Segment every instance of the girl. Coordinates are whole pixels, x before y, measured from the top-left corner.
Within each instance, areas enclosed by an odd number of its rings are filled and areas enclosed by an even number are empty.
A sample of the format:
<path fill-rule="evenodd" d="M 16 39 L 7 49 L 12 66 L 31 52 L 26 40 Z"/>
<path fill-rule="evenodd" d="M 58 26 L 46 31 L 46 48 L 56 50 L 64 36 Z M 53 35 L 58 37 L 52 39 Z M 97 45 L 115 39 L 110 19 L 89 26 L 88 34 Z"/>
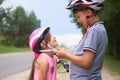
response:
<path fill-rule="evenodd" d="M 53 55 L 55 48 L 56 47 L 58 46 L 58 42 L 57 42 L 55 37 L 51 35 L 49 31 L 51 29 L 48 27 L 44 28 L 39 28 L 34 30 L 31 34 L 29 38 L 29 46 L 34 52 L 34 57 L 35 57 L 33 61 L 31 73 L 29 80 L 56 80 L 56 59 L 54 57 L 54 53 Z"/>

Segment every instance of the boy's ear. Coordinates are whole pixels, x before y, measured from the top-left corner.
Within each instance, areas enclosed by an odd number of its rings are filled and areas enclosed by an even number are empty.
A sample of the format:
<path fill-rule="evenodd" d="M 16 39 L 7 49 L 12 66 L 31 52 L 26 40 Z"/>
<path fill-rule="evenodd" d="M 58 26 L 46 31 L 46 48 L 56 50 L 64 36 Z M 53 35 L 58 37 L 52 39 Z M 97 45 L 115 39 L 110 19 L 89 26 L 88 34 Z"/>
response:
<path fill-rule="evenodd" d="M 87 16 L 91 16 L 92 12 L 90 9 L 87 9 L 86 12 L 87 12 Z"/>
<path fill-rule="evenodd" d="M 87 9 L 83 11 L 86 16 L 86 18 L 89 18 L 91 16 L 92 12 L 90 9 Z"/>
<path fill-rule="evenodd" d="M 90 16 L 94 16 L 95 14 L 92 10 L 88 9 L 87 10 L 87 15 Z"/>

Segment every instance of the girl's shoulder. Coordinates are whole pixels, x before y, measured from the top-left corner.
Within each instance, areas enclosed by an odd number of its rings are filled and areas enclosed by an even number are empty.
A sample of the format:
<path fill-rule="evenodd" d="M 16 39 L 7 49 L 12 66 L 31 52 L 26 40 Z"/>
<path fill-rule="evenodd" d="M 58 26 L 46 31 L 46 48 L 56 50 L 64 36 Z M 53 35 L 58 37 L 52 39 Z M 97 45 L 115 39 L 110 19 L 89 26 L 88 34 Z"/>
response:
<path fill-rule="evenodd" d="M 37 63 L 40 64 L 48 64 L 48 61 L 45 56 L 41 56 L 44 54 L 40 54 L 40 55 L 37 59 Z"/>
<path fill-rule="evenodd" d="M 51 63 L 52 62 L 56 61 L 56 58 L 55 57 L 51 57 L 45 53 L 41 53 L 37 60 L 37 61 L 39 64 L 43 64 L 46 65 Z"/>

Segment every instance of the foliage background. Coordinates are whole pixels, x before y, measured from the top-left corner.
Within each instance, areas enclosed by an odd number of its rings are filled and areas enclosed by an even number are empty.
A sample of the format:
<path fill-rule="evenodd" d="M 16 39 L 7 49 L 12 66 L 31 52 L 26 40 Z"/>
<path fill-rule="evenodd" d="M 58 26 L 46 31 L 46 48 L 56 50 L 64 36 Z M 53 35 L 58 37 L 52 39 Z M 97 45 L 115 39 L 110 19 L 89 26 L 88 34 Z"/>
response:
<path fill-rule="evenodd" d="M 27 43 L 28 39 L 29 36 L 32 31 L 37 28 L 40 27 L 40 20 L 37 19 L 35 13 L 32 11 L 29 13 L 26 12 L 22 6 L 17 6 L 15 10 L 12 10 L 12 8 L 8 8 L 4 9 L 5 8 L 0 7 L 0 35 L 3 36 L 4 36 L 4 38 L 1 42 L 1 44 L 8 46 L 12 46 L 10 45 L 17 47 L 24 47 L 28 45 Z M 5 0 L 0 0 L 0 4 L 3 4 L 1 3 Z"/>

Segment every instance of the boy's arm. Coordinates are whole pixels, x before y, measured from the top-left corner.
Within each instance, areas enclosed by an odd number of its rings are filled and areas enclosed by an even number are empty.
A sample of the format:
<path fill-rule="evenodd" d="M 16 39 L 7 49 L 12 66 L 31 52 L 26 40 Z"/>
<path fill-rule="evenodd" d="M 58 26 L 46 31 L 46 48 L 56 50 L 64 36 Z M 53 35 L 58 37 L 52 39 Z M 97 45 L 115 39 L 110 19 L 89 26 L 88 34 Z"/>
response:
<path fill-rule="evenodd" d="M 56 51 L 56 55 L 61 58 L 66 58 L 70 60 L 70 61 L 78 66 L 85 68 L 90 68 L 92 64 L 94 59 L 95 53 L 91 52 L 93 51 L 86 50 L 84 51 L 84 55 L 80 56 L 77 56 L 73 55 L 70 53 L 64 50 L 60 49 Z"/>

